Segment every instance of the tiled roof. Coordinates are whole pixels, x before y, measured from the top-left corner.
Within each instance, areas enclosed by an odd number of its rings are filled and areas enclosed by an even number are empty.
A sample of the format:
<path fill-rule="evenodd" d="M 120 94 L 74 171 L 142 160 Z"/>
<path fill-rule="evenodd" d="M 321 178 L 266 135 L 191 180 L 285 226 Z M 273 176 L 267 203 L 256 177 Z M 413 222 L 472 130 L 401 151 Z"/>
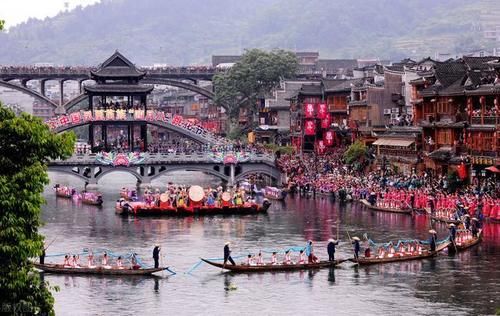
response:
<path fill-rule="evenodd" d="M 325 79 L 321 81 L 325 92 L 333 92 L 348 91 L 352 90 L 350 89 L 357 84 L 362 83 L 362 80 L 356 79 L 343 80 L 339 79 Z"/>
<path fill-rule="evenodd" d="M 127 77 L 138 78 L 142 78 L 145 74 L 145 72 L 139 71 L 132 62 L 125 57 L 119 52 L 115 50 L 115 53 L 102 63 L 100 67 L 96 71 L 92 71 L 91 73 L 93 77 L 114 78 L 122 78 Z"/>

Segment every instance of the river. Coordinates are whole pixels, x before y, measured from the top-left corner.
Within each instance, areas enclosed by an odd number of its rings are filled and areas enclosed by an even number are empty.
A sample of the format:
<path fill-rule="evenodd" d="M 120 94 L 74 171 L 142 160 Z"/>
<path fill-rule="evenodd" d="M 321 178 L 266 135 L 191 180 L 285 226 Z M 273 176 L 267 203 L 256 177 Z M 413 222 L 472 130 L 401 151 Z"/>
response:
<path fill-rule="evenodd" d="M 300 272 L 231 275 L 206 265 L 201 265 L 189 274 L 185 273 L 199 261 L 199 257 L 221 257 L 224 241 L 232 241 L 233 255 L 243 255 L 263 249 L 283 249 L 292 246 L 303 246 L 308 239 L 315 241 L 316 253 L 325 259 L 327 239 L 337 236 L 337 224 L 341 241 L 337 254 L 338 258 L 353 256 L 347 236 L 368 234 L 373 240 L 383 242 L 391 240 L 414 238 L 426 239 L 429 223 L 425 217 L 373 212 L 356 203 L 336 204 L 327 198 L 311 199 L 289 196 L 284 203 L 274 201 L 267 215 L 194 218 L 128 218 L 114 214 L 114 205 L 121 187 L 134 185 L 136 180 L 129 175 L 116 172 L 102 179 L 99 188 L 104 197 L 103 208 L 74 204 L 71 200 L 56 198 L 51 188 L 55 182 L 82 188 L 80 179 L 50 172 L 51 183 L 44 192 L 47 203 L 43 208 L 42 217 L 45 223 L 40 232 L 50 241 L 56 238 L 46 253 L 81 252 L 83 248 L 104 248 L 119 252 L 135 251 L 144 261 L 151 263 L 151 251 L 156 241 L 162 245 L 162 261 L 176 271 L 176 275 L 165 272 L 157 277 L 135 277 L 129 278 L 82 276 L 46 275 L 45 279 L 61 289 L 54 293 L 56 315 L 226 315 L 243 314 L 277 315 L 292 314 L 341 315 L 462 315 L 493 314 L 500 305 L 500 224 L 485 225 L 485 239 L 481 244 L 455 256 L 442 255 L 438 258 L 366 267 L 353 267 L 351 263 L 343 263 L 339 268 Z M 199 173 L 179 172 L 157 180 L 152 185 L 164 188 L 167 182 L 206 185 L 217 185 L 217 180 Z M 446 225 L 437 225 L 440 238 L 447 235 Z M 62 262 L 62 257 L 47 257 L 46 262 Z"/>

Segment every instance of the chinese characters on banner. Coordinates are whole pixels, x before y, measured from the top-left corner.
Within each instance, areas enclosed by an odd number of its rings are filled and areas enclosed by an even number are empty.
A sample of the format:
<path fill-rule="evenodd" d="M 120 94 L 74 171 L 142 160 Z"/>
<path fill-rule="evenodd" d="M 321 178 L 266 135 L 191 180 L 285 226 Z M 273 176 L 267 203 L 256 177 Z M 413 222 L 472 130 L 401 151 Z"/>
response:
<path fill-rule="evenodd" d="M 315 135 L 316 133 L 316 124 L 315 120 L 306 120 L 304 124 L 305 128 L 304 126 L 305 135 Z"/>
<path fill-rule="evenodd" d="M 329 114 L 327 109 L 327 105 L 324 103 L 319 103 L 317 106 L 317 118 L 322 119 L 320 120 L 325 119 L 326 115 Z"/>
<path fill-rule="evenodd" d="M 321 128 L 326 129 L 330 127 L 331 123 L 331 117 L 330 113 L 327 112 L 324 118 L 322 119 L 321 120 Z"/>
<path fill-rule="evenodd" d="M 325 152 L 326 148 L 325 144 L 324 144 L 323 140 L 318 140 L 316 143 L 316 149 L 315 147 L 317 153 L 319 154 L 323 154 Z"/>
<path fill-rule="evenodd" d="M 314 104 L 310 103 L 306 103 L 304 107 L 304 116 L 307 118 L 314 118 L 315 111 L 314 106 Z"/>
<path fill-rule="evenodd" d="M 101 110 L 95 110 L 93 115 L 91 111 L 74 112 L 67 115 L 63 115 L 55 118 L 49 119 L 46 123 L 51 130 L 61 127 L 84 124 L 93 121 L 108 121 L 123 120 L 127 119 L 125 111 L 121 110 L 114 111 L 110 110 L 105 111 Z M 146 120 L 151 122 L 156 121 L 172 124 L 192 133 L 206 138 L 211 137 L 213 138 L 208 130 L 199 125 L 190 122 L 179 115 L 172 116 L 171 114 L 160 111 L 151 110 L 144 113 L 144 111 L 134 111 L 133 116 L 133 120 L 138 121 Z"/>
<path fill-rule="evenodd" d="M 335 134 L 333 131 L 329 130 L 328 129 L 325 133 L 324 131 L 324 137 L 323 141 L 326 147 L 327 146 L 332 146 L 334 142 Z"/>

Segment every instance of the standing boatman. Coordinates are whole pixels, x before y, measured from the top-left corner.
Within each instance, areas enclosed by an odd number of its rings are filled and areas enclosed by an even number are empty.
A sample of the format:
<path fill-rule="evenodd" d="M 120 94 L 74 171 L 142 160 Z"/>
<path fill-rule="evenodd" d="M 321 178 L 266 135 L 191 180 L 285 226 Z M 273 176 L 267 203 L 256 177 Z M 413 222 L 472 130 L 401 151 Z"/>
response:
<path fill-rule="evenodd" d="M 224 266 L 228 260 L 232 265 L 235 265 L 235 263 L 231 256 L 230 255 L 231 251 L 229 247 L 230 242 L 226 242 L 224 248 Z"/>
<path fill-rule="evenodd" d="M 357 260 L 359 258 L 360 246 L 360 239 L 356 236 L 351 239 L 353 240 L 352 242 L 354 245 L 354 258 Z"/>
<path fill-rule="evenodd" d="M 160 250 L 160 245 L 158 244 L 156 244 L 153 250 L 153 257 L 155 264 L 155 268 L 159 268 L 159 262 Z"/>
<path fill-rule="evenodd" d="M 336 248 L 334 247 L 340 243 L 332 238 L 330 238 L 327 246 L 327 250 L 329 258 L 329 262 L 330 260 L 331 262 L 335 261 L 335 257 L 334 259 Z"/>
<path fill-rule="evenodd" d="M 450 241 L 451 241 L 453 245 L 455 245 L 456 231 L 457 233 L 455 224 L 451 223 L 449 226 L 449 235 Z"/>
<path fill-rule="evenodd" d="M 430 239 L 429 237 L 430 251 L 432 252 L 436 251 L 437 236 L 437 232 L 434 230 L 433 229 L 429 230 L 429 232 L 431 235 Z"/>

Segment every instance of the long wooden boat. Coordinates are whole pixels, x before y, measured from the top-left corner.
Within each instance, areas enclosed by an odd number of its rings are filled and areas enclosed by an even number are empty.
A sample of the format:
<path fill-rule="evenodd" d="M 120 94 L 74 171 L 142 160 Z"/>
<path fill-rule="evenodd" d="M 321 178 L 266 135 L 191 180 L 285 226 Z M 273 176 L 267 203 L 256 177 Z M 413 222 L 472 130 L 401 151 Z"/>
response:
<path fill-rule="evenodd" d="M 462 222 L 459 220 L 453 220 L 445 217 L 433 216 L 431 218 L 436 221 L 445 223 L 450 224 L 459 224 Z"/>
<path fill-rule="evenodd" d="M 352 258 L 347 259 L 352 262 L 356 263 L 360 265 L 366 265 L 386 263 L 405 261 L 423 259 L 432 257 L 437 256 L 438 253 L 447 248 L 450 242 L 444 242 L 436 247 L 436 251 L 432 251 L 427 250 L 417 255 L 411 255 L 399 256 L 395 255 L 394 257 L 386 257 L 382 258 L 372 257 L 367 258 L 365 257 L 359 257 L 358 259 Z"/>
<path fill-rule="evenodd" d="M 448 246 L 448 252 L 450 253 L 454 253 L 462 251 L 467 249 L 473 246 L 478 244 L 482 239 L 482 229 L 478 234 L 478 236 L 461 243 L 456 243 L 454 246 L 451 242 Z"/>
<path fill-rule="evenodd" d="M 347 261 L 347 259 L 338 259 L 334 261 L 321 261 L 317 263 L 293 264 L 274 264 L 254 265 L 238 264 L 236 265 L 219 263 L 208 260 L 201 258 L 202 261 L 218 268 L 224 269 L 232 272 L 241 273 L 263 272 L 276 271 L 308 270 L 334 267 L 343 262 Z"/>
<path fill-rule="evenodd" d="M 90 268 L 86 267 L 80 267 L 76 268 L 72 267 L 66 267 L 61 264 L 44 264 L 34 263 L 35 268 L 47 273 L 68 274 L 83 274 L 106 275 L 150 275 L 154 273 L 159 272 L 168 268 L 168 267 L 138 269 L 126 268 L 121 269 L 115 268 L 109 268 L 109 269 L 101 267 Z"/>
<path fill-rule="evenodd" d="M 265 201 L 262 205 L 255 204 L 236 206 L 229 206 L 215 207 L 207 206 L 185 207 L 170 207 L 146 206 L 142 203 L 136 203 L 124 202 L 126 203 L 117 202 L 115 209 L 117 214 L 137 216 L 170 216 L 174 217 L 193 216 L 227 215 L 265 214 L 272 203 Z"/>
<path fill-rule="evenodd" d="M 272 200 L 276 200 L 283 201 L 286 197 L 288 193 L 288 191 L 284 189 L 280 189 L 275 187 L 266 187 L 263 189 L 264 193 L 264 197 Z"/>
<path fill-rule="evenodd" d="M 409 209 L 389 208 L 374 206 L 369 203 L 366 199 L 360 199 L 359 201 L 363 204 L 368 208 L 375 211 L 390 212 L 394 213 L 407 214 L 411 214 L 413 210 Z"/>

